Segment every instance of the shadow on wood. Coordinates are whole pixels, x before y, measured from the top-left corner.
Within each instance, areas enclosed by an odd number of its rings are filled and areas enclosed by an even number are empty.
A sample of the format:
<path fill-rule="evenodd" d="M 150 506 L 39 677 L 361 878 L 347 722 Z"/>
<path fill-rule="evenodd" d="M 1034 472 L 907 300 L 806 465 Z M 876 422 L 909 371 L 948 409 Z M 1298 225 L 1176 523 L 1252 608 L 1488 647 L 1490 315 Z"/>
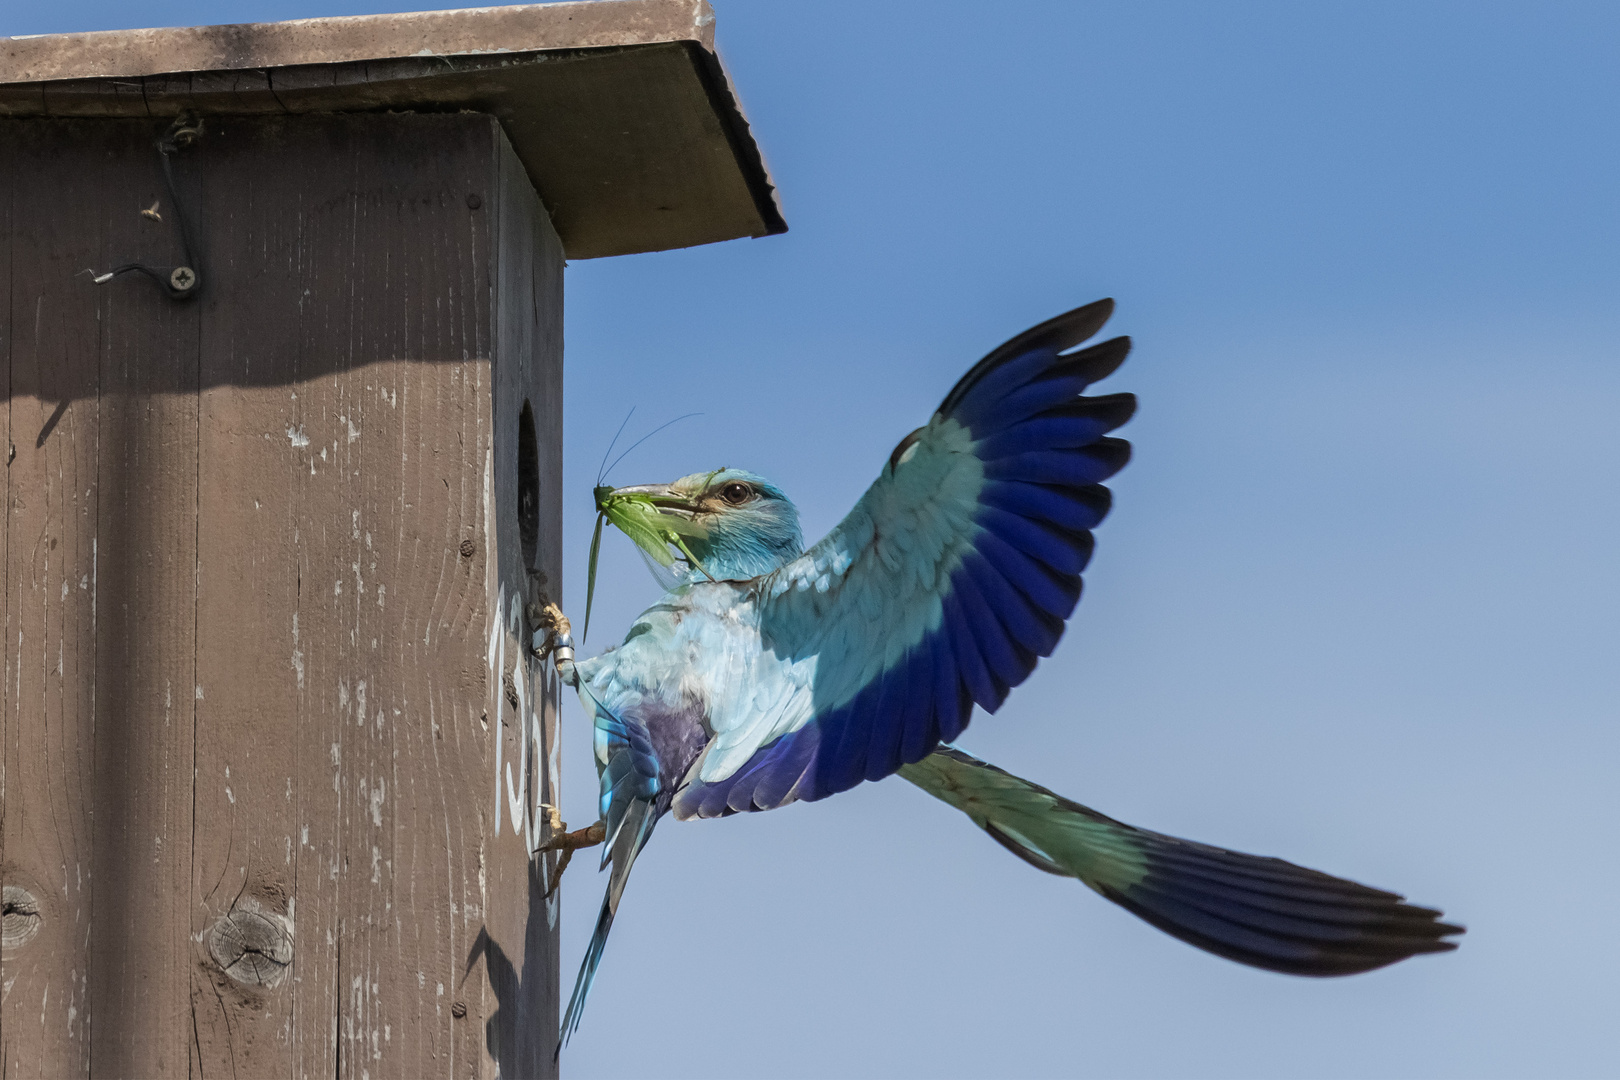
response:
<path fill-rule="evenodd" d="M 141 212 L 168 198 L 153 143 L 166 121 L 0 119 L 1 346 L 9 357 L 7 432 L 3 869 L 6 884 L 32 896 L 31 934 L 0 955 L 3 1056 L 46 1075 L 323 1074 L 550 1075 L 550 1047 L 484 1032 L 557 1029 L 555 912 L 536 899 L 536 804 L 555 801 L 554 687 L 524 661 L 523 601 L 559 564 L 562 247 L 498 124 L 486 114 L 407 114 L 205 117 L 202 137 L 175 165 L 208 278 L 202 296 L 179 304 L 134 274 L 96 286 L 92 277 L 123 261 L 174 262 L 177 232 Z M 231 960 L 216 931 L 231 918 L 287 927 L 292 953 L 279 982 L 260 961 L 280 963 L 281 947 L 269 938 Z M 457 991 L 480 934 L 524 974 L 513 983 L 491 970 Z M 520 693 L 515 708 L 500 690 L 509 676 Z"/>
<path fill-rule="evenodd" d="M 499 1064 L 501 1077 L 531 1075 L 537 1064 L 555 1061 L 558 1044 L 558 1025 L 554 1022 L 549 1026 L 538 1026 L 533 1019 L 556 992 L 556 966 L 535 959 L 544 956 L 550 931 L 544 915 L 546 885 L 538 863 L 529 875 L 529 917 L 523 933 L 523 969 L 519 971 L 506 951 L 484 929 L 476 940 L 465 964 L 469 975 L 479 960 L 483 959 L 498 1007 L 485 1024 L 485 1043 L 488 1054 Z"/>

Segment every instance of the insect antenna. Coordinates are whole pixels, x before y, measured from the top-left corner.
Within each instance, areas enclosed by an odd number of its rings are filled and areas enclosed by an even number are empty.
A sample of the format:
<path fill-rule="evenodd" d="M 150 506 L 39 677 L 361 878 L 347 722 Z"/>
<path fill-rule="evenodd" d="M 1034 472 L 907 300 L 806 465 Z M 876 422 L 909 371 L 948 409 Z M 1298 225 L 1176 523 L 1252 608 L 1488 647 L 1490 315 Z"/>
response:
<path fill-rule="evenodd" d="M 608 458 L 634 411 L 633 406 L 615 434 L 603 456 L 594 487 L 600 490 L 614 468 L 632 451 L 654 435 L 677 422 L 703 414 L 695 412 L 679 416 L 655 428 L 631 445 L 608 465 Z M 582 643 L 587 639 L 593 602 L 601 537 L 606 514 L 599 511 L 594 527 L 588 559 L 586 613 L 581 636 Z M 707 575 L 707 573 L 677 537 L 675 542 L 691 562 Z"/>
<path fill-rule="evenodd" d="M 672 419 L 660 425 L 640 438 L 617 457 L 598 481 L 599 486 L 622 459 L 648 439 L 681 420 L 703 415 L 701 412 L 692 412 Z"/>
<path fill-rule="evenodd" d="M 599 486 L 603 483 L 606 472 L 610 471 L 610 467 L 605 465 L 618 439 L 627 425 L 635 410 L 633 405 L 627 413 L 605 451 L 598 472 L 594 486 Z"/>

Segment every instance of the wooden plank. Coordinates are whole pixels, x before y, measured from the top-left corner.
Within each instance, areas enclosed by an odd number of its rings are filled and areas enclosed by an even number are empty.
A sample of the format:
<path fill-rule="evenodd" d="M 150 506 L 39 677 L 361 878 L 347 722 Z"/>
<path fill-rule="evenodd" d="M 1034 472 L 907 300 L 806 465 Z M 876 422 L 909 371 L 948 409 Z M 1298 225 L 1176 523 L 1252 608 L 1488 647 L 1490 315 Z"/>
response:
<path fill-rule="evenodd" d="M 149 280 L 131 273 L 99 287 L 100 391 L 98 425 L 95 683 L 94 898 L 89 1006 L 92 1023 L 92 1074 L 112 1076 L 185 1076 L 189 1070 L 190 913 L 176 900 L 189 894 L 191 883 L 195 717 L 207 687 L 196 665 L 196 496 L 199 465 L 197 415 L 199 328 L 197 306 L 173 302 Z M 141 215 L 165 191 L 155 142 L 163 121 L 118 122 L 103 138 L 104 198 L 91 212 L 102 219 L 109 258 L 176 266 L 184 261 L 171 205 L 161 224 Z M 183 199 L 195 206 L 199 186 L 195 160 L 185 159 L 174 168 Z"/>
<path fill-rule="evenodd" d="M 45 115 L 55 117 L 150 118 L 144 93 L 143 80 L 138 78 L 86 78 L 46 83 L 42 85 L 41 103 Z"/>
<path fill-rule="evenodd" d="M 310 588 L 299 612 L 301 630 L 322 647 L 307 651 L 301 725 L 308 733 L 299 770 L 310 791 L 331 802 L 323 830 L 311 814 L 310 858 L 299 860 L 296 890 L 334 950 L 305 972 L 336 989 L 336 1009 L 311 1010 L 294 1021 L 322 1023 L 336 1010 L 335 1075 L 408 1074 L 423 1051 L 438 1068 L 464 1074 L 479 1060 L 477 1030 L 452 1014 L 453 996 L 487 901 L 478 872 L 483 847 L 472 797 L 488 746 L 477 723 L 484 614 L 477 556 L 463 559 L 459 546 L 470 530 L 479 541 L 480 469 L 487 396 L 489 242 L 483 216 L 469 210 L 466 195 L 487 188 L 488 118 L 450 116 L 346 121 L 354 134 L 353 152 L 339 155 L 352 170 L 343 209 L 357 242 L 314 244 L 300 352 L 313 358 L 335 354 L 342 367 L 301 397 L 299 423 L 310 443 L 299 518 L 309 525 L 299 547 Z M 305 1053 L 296 1064 L 302 1073 L 327 1066 Z M 298 1038 L 301 1052 L 317 1046 L 312 1033 Z"/>
<path fill-rule="evenodd" d="M 162 188 L 151 122 L 93 124 L 8 122 L 12 217 L 32 227 L 11 230 L 6 249 L 14 275 L 10 297 L 10 423 L 29 431 L 8 470 L 6 769 L 18 782 L 5 788 L 6 884 L 36 898 L 38 934 L 4 957 L 3 1059 L 27 1071 L 162 1076 L 186 1070 L 186 1054 L 172 991 L 185 984 L 186 919 L 175 907 L 176 886 L 189 882 L 194 535 L 196 319 L 138 277 L 95 286 L 92 273 L 137 254 L 174 262 L 175 237 L 140 214 Z"/>
<path fill-rule="evenodd" d="M 12 83 L 0 86 L 0 117 L 13 116 L 44 116 L 44 96 L 43 83 Z"/>
<path fill-rule="evenodd" d="M 37 81 L 217 70 L 263 69 L 299 64 L 333 64 L 422 55 L 445 57 L 506 52 L 612 47 L 672 41 L 692 41 L 714 49 L 714 14 L 706 0 L 577 0 L 570 2 L 305 19 L 272 23 L 139 29 L 0 38 L 0 81 Z"/>
<path fill-rule="evenodd" d="M 304 505 L 301 481 L 311 469 L 300 407 L 300 369 L 313 361 L 298 350 L 312 247 L 345 239 L 322 231 L 329 219 L 318 215 L 312 228 L 304 198 L 333 195 L 286 183 L 285 170 L 266 160 L 259 130 L 212 118 L 193 152 L 202 164 L 207 186 L 198 218 L 206 252 L 199 428 L 203 469 L 198 490 L 198 666 L 209 682 L 197 712 L 197 829 L 188 914 L 197 949 L 190 987 L 195 1075 L 333 1075 L 338 992 L 322 958 L 336 917 L 295 895 L 298 864 L 313 855 L 302 822 L 319 813 L 298 769 L 303 746 L 323 733 L 302 727 L 303 650 L 321 648 L 300 632 L 299 607 L 304 585 L 298 546 Z M 225 969 L 216 958 L 234 921 L 258 918 L 291 932 L 292 966 L 237 964 Z M 297 1038 L 313 1039 L 308 1055 L 298 1062 Z M 316 823 L 314 843 L 329 841 Z"/>
<path fill-rule="evenodd" d="M 485 1034 L 498 1003 L 482 973 L 485 920 L 528 919 L 527 852 L 508 829 L 497 839 L 488 794 L 497 763 L 490 702 L 502 693 L 485 656 L 496 614 L 485 587 L 507 541 L 491 546 L 487 520 L 507 502 L 488 493 L 485 473 L 494 452 L 492 381 L 498 129 L 487 116 L 391 116 L 213 120 L 201 146 L 210 186 L 205 229 L 214 251 L 204 304 L 203 461 L 199 517 L 199 667 L 220 687 L 199 703 L 194 935 L 207 939 L 218 920 L 243 909 L 291 924 L 295 956 L 280 986 L 248 988 L 200 960 L 192 990 L 200 1071 L 342 1075 L 495 1075 L 499 1046 Z M 502 1022 L 551 1031 L 556 1023 L 553 988 L 549 1015 L 515 1007 Z M 524 295 L 529 319 L 538 300 L 560 326 L 560 292 Z M 539 1075 L 551 1069 L 549 1042 L 538 1072 L 503 1067 L 502 1076 Z M 539 953 L 554 949 L 555 933 L 542 914 Z M 562 257 L 553 237 L 548 274 L 560 284 Z M 559 339 L 536 367 L 561 363 Z"/>
<path fill-rule="evenodd" d="M 496 332 L 494 364 L 494 453 L 490 481 L 499 559 L 489 567 L 488 593 L 491 609 L 506 612 L 498 642 L 489 716 L 500 716 L 501 743 L 490 811 L 497 819 L 490 874 L 494 883 L 483 953 L 489 988 L 489 1048 L 502 1076 L 554 1076 L 558 1003 L 557 896 L 543 897 L 556 869 L 556 855 L 530 861 L 529 854 L 547 835 L 541 806 L 559 804 L 556 728 L 560 689 L 550 669 L 534 663 L 525 646 L 532 632 L 522 609 L 539 599 L 539 591 L 561 576 L 562 246 L 509 141 L 498 141 Z M 524 515 L 531 506 L 533 531 L 525 543 Z M 533 430 L 532 444 L 521 433 L 525 424 Z"/>
<path fill-rule="evenodd" d="M 20 267 L 8 290 L 9 423 L 17 456 L 8 465 L 6 508 L 4 882 L 36 907 L 32 937 L 0 952 L 0 1053 L 7 1075 L 88 1076 L 91 1063 L 90 995 L 93 892 L 98 885 L 92 839 L 94 766 L 97 563 L 100 297 L 82 269 L 105 265 L 104 217 L 97 210 L 109 193 L 105 172 L 88 165 L 101 147 L 81 129 L 46 121 L 5 121 L 4 129 L 12 224 L 6 238 L 7 268 Z"/>
<path fill-rule="evenodd" d="M 11 504 L 10 467 L 16 456 L 11 427 L 11 385 L 12 327 L 11 255 L 14 232 L 12 208 L 15 160 L 0 163 L 0 295 L 6 298 L 0 306 L 0 359 L 5 366 L 6 403 L 0 411 L 0 453 L 5 453 L 5 476 L 0 478 L 0 565 L 9 566 Z M 4 1075 L 5 1030 L 6 960 L 20 951 L 37 932 L 37 901 L 25 898 L 19 885 L 12 882 L 10 890 L 4 890 L 3 907 L 0 911 L 0 1076 Z M 13 737 L 17 730 L 14 706 L 9 693 L 0 693 L 0 882 L 6 882 L 6 833 L 3 814 L 3 795 L 10 772 Z M 3 643 L 10 639 L 10 600 L 0 601 L 0 678 L 9 687 L 9 655 Z M 5 578 L 0 576 L 0 594 L 9 593 Z"/>

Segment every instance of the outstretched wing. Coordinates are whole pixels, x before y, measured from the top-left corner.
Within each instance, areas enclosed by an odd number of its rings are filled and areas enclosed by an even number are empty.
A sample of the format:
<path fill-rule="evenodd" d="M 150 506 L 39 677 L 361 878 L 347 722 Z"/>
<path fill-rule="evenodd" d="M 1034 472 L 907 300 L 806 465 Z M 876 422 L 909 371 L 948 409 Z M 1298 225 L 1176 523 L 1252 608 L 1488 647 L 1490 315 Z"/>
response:
<path fill-rule="evenodd" d="M 839 526 L 800 558 L 754 584 L 763 648 L 806 687 L 804 707 L 710 713 L 714 737 L 695 775 L 675 797 L 674 810 L 684 818 L 772 808 L 797 799 L 814 800 L 890 774 L 963 731 L 975 702 L 992 713 L 1057 643 L 1081 593 L 1081 574 L 1094 547 L 1090 530 L 1108 513 L 1111 494 L 1100 484 L 1128 461 L 1129 443 L 1106 436 L 1132 416 L 1136 400 L 1129 394 L 1082 398 L 1083 389 L 1114 371 L 1129 353 L 1127 337 L 1064 353 L 1098 332 L 1113 310 L 1105 299 L 1040 324 L 991 352 L 959 381 L 927 425 L 900 442 L 880 476 Z"/>

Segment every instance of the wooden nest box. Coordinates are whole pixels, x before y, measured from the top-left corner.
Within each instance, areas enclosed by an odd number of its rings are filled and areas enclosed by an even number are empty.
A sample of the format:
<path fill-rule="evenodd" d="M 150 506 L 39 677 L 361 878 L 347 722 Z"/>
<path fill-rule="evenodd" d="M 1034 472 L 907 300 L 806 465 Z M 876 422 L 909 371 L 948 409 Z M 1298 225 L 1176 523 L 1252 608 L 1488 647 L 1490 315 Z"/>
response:
<path fill-rule="evenodd" d="M 703 0 L 618 0 L 263 24 L 0 39 L 0 353 L 7 357 L 3 770 L 0 809 L 4 901 L 0 1049 L 10 1065 L 36 1075 L 528 1076 L 553 1074 L 559 986 L 553 856 L 535 855 L 557 797 L 556 684 L 527 653 L 532 603 L 559 578 L 563 262 L 783 232 L 770 179 L 713 45 L 713 15 Z"/>

